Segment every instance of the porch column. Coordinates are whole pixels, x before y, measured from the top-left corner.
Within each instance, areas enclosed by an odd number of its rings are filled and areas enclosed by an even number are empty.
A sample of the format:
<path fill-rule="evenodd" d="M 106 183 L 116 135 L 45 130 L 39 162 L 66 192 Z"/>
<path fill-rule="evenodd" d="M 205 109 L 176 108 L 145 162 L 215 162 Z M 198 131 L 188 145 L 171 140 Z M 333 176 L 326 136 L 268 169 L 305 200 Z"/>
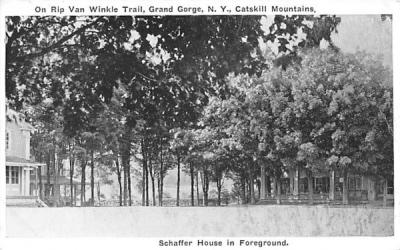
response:
<path fill-rule="evenodd" d="M 276 185 L 276 181 L 275 177 L 271 176 L 273 177 L 270 177 L 271 183 L 271 197 L 275 197 L 274 198 L 276 197 L 276 192 L 277 194 L 276 190 L 277 186 Z"/>
<path fill-rule="evenodd" d="M 376 195 L 376 183 L 375 179 L 369 178 L 368 180 L 368 184 L 367 188 L 368 192 L 368 200 L 371 201 L 375 201 Z"/>
<path fill-rule="evenodd" d="M 21 180 L 20 188 L 21 186 L 20 191 L 21 195 L 24 196 L 25 194 L 25 179 L 24 168 L 22 167 L 18 167 L 20 170 L 20 182 Z"/>
<path fill-rule="evenodd" d="M 34 194 L 35 196 L 39 196 L 38 191 L 38 168 L 36 168 L 32 171 L 35 171 L 35 187 Z"/>
<path fill-rule="evenodd" d="M 261 184 L 260 182 L 261 187 L 260 194 L 260 200 L 265 199 L 266 197 L 266 174 L 265 167 L 263 164 L 261 167 L 261 176 L 260 180 Z"/>
<path fill-rule="evenodd" d="M 298 199 L 299 197 L 299 188 L 300 172 L 299 167 L 296 167 L 296 170 L 294 171 L 293 182 L 293 194 L 295 199 Z"/>
<path fill-rule="evenodd" d="M 330 181 L 329 196 L 329 200 L 333 201 L 335 198 L 335 173 L 332 169 L 332 171 L 330 171 Z"/>
<path fill-rule="evenodd" d="M 293 169 L 289 169 L 289 190 L 290 195 L 293 195 L 294 187 L 294 179 L 295 171 Z"/>
<path fill-rule="evenodd" d="M 32 170 L 25 170 L 25 195 L 29 196 L 30 194 L 29 189 L 30 191 L 30 171 Z"/>
<path fill-rule="evenodd" d="M 280 177 L 276 177 L 278 178 L 275 178 L 275 182 L 276 192 L 275 191 L 276 196 L 276 200 L 277 204 L 280 204 L 281 202 L 281 182 Z"/>

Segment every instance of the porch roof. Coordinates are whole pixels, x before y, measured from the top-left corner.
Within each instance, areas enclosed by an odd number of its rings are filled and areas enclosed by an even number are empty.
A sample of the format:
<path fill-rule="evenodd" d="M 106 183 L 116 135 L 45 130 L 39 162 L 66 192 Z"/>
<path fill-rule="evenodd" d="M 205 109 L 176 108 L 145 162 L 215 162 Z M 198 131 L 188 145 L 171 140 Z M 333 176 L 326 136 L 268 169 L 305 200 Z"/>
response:
<path fill-rule="evenodd" d="M 29 167 L 33 167 L 44 166 L 47 164 L 43 163 L 40 163 L 25 159 L 20 157 L 14 156 L 6 156 L 6 166 L 16 166 Z"/>

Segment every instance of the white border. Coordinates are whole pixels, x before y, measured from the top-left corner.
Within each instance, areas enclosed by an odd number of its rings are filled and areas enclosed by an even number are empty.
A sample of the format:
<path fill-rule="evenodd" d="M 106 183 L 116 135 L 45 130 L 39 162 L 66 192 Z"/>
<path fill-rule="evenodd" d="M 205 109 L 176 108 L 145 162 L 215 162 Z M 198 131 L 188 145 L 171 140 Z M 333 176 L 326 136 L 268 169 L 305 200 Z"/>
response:
<path fill-rule="evenodd" d="M 192 6 L 201 6 L 206 9 L 208 5 L 218 6 L 223 5 L 231 6 L 232 10 L 236 5 L 246 5 L 313 6 L 318 14 L 393 14 L 393 33 L 394 105 L 394 152 L 400 152 L 399 143 L 400 135 L 398 130 L 400 119 L 400 96 L 398 84 L 400 80 L 399 70 L 400 66 L 400 0 L 344 0 L 326 1 L 318 0 L 288 1 L 276 0 L 272 1 L 260 0 L 250 2 L 221 0 L 217 2 L 208 0 L 199 2 L 194 0 L 166 1 L 149 0 L 145 2 L 128 0 L 124 1 L 118 0 L 111 3 L 107 1 L 74 1 L 26 0 L 14 0 L 12 1 L 0 1 L 0 17 L 3 23 L 0 27 L 0 50 L 2 56 L 0 62 L 0 84 L 1 88 L 0 109 L 0 130 L 5 131 L 5 80 L 5 49 L 4 36 L 5 32 L 4 17 L 11 15 L 39 15 L 34 12 L 34 7 L 39 5 L 44 7 L 54 5 L 66 6 L 71 5 L 83 7 L 93 4 L 107 6 L 113 5 L 118 7 L 124 5 L 134 6 L 139 4 L 145 6 L 155 5 L 162 6 L 177 5 Z M 144 249 L 153 249 L 158 248 L 158 238 L 83 238 L 43 239 L 5 239 L 5 181 L 4 174 L 0 174 L 0 248 L 11 249 L 101 249 L 133 249 L 137 247 Z M 400 249 L 400 228 L 399 213 L 400 199 L 399 195 L 400 185 L 400 173 L 398 166 L 400 155 L 395 153 L 395 237 L 325 237 L 305 238 L 269 237 L 267 239 L 287 239 L 291 244 L 284 249 L 387 249 Z M 0 151 L 5 153 L 5 133 L 0 131 Z M 128 15 L 119 11 L 118 13 L 104 13 L 99 15 Z M 0 163 L 5 161 L 5 154 L 0 152 Z M 260 14 L 262 13 L 232 13 L 236 14 Z M 45 13 L 50 16 L 56 13 Z M 263 14 L 278 14 L 268 12 Z M 216 14 L 225 14 L 218 11 Z M 64 13 L 65 16 L 72 13 Z M 236 249 L 236 247 L 224 249 Z M 213 13 L 203 13 L 208 15 Z M 205 237 L 201 239 L 211 239 Z M 195 237 L 190 239 L 197 240 Z M 218 238 L 224 240 L 227 238 Z M 239 249 L 248 249 L 242 247 Z"/>
<path fill-rule="evenodd" d="M 263 13 L 259 13 L 243 12 L 239 13 L 234 11 L 236 5 L 248 6 L 259 5 L 273 6 L 277 5 L 282 6 L 313 6 L 317 15 L 322 14 L 378 14 L 393 13 L 398 6 L 398 0 L 337 0 L 334 2 L 326 0 L 254 0 L 250 1 L 226 0 L 204 0 L 200 1 L 192 0 L 164 0 L 160 1 L 152 0 L 145 1 L 131 0 L 115 0 L 111 2 L 104 0 L 87 0 L 83 1 L 61 0 L 56 2 L 49 0 L 16 0 L 12 1 L 4 1 L 0 2 L 3 14 L 10 15 L 130 15 L 132 14 L 123 12 L 122 6 L 127 6 L 134 7 L 141 4 L 146 9 L 152 5 L 160 7 L 167 7 L 172 5 L 176 7 L 180 5 L 190 7 L 203 7 L 204 11 L 209 6 L 215 6 L 218 11 L 214 13 L 204 12 L 199 15 L 214 15 L 229 14 L 222 11 L 218 6 L 228 6 L 232 11 L 230 14 L 239 15 L 279 14 L 277 13 L 272 13 L 270 8 L 267 8 L 267 12 Z M 90 5 L 112 6 L 118 8 L 118 12 L 114 13 L 101 13 L 96 14 L 88 12 L 81 14 L 72 13 L 68 11 L 68 6 L 72 6 L 83 7 L 87 9 Z M 50 11 L 50 6 L 58 6 L 66 8 L 63 14 Z M 33 11 L 37 6 L 47 8 L 47 13 L 40 13 Z M 174 12 L 176 13 L 164 13 L 161 15 L 189 15 L 189 14 Z M 141 15 L 157 15 L 148 12 Z M 311 13 L 291 13 L 294 14 L 313 14 Z"/>

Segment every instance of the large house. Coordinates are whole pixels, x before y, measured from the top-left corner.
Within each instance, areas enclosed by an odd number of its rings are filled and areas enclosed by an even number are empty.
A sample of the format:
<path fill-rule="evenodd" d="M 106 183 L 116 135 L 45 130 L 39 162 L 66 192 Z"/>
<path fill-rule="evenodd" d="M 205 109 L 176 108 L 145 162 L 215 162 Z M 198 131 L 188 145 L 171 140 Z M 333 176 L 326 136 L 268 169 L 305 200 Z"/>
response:
<path fill-rule="evenodd" d="M 6 152 L 6 203 L 9 206 L 38 206 L 45 205 L 38 199 L 38 172 L 37 170 L 39 166 L 43 166 L 46 164 L 34 162 L 31 158 L 30 151 L 30 138 L 33 128 L 30 124 L 26 122 L 25 117 L 21 114 L 7 107 L 6 110 L 6 140 L 5 144 Z"/>

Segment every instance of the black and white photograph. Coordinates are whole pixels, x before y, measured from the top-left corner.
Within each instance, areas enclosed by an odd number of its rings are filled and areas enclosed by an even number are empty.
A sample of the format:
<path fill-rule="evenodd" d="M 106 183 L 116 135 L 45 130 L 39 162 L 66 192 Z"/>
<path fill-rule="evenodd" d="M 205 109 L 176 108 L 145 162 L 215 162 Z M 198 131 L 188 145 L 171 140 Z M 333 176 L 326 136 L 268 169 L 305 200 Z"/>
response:
<path fill-rule="evenodd" d="M 393 15 L 389 13 L 373 14 L 306 14 L 308 6 L 298 10 L 301 14 L 240 14 L 241 6 L 236 6 L 235 15 L 211 15 L 207 9 L 170 5 L 145 7 L 133 5 L 129 8 L 142 14 L 116 15 L 90 14 L 89 9 L 75 7 L 65 14 L 58 5 L 51 9 L 37 6 L 38 15 L 5 15 L 5 51 L 4 136 L 5 238 L 66 238 L 73 237 L 154 238 L 154 247 L 239 247 L 245 248 L 286 247 L 292 237 L 385 237 L 392 239 L 394 235 L 395 213 L 393 82 Z M 193 14 L 177 15 L 178 7 Z M 246 6 L 258 10 L 264 6 Z"/>

